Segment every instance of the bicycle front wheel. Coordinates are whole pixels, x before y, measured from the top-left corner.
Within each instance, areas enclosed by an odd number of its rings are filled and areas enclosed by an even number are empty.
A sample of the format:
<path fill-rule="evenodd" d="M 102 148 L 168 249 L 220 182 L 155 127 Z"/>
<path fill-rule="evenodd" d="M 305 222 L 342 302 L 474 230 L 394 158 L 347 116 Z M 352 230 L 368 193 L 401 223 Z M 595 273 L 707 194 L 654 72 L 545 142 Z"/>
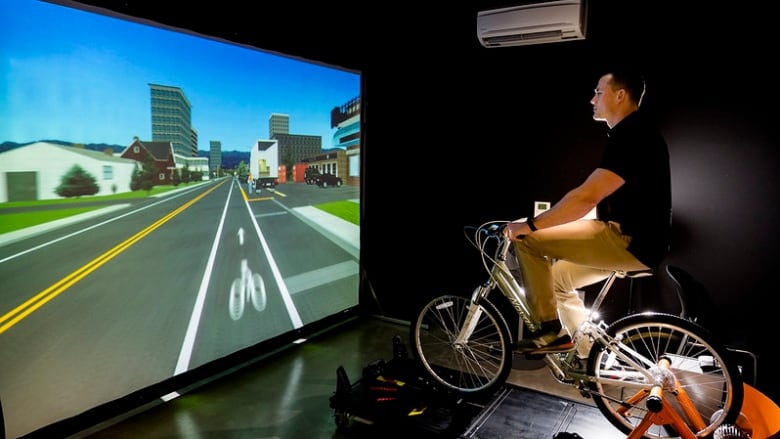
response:
<path fill-rule="evenodd" d="M 411 344 L 418 359 L 427 373 L 439 384 L 450 390 L 466 394 L 479 394 L 493 392 L 506 381 L 511 369 L 513 352 L 511 339 L 506 322 L 495 306 L 486 300 L 479 305 L 472 304 L 470 298 L 448 295 L 435 298 L 426 304 L 417 315 L 411 326 Z M 462 331 L 467 331 L 468 335 L 459 340 Z M 471 313 L 474 318 L 469 322 L 466 317 Z"/>
<path fill-rule="evenodd" d="M 637 364 L 633 364 L 600 344 L 595 344 L 588 358 L 588 373 L 595 378 L 590 384 L 594 401 L 599 409 L 610 422 L 624 433 L 631 433 L 644 419 L 660 410 L 659 399 L 650 398 L 652 388 L 661 389 L 663 397 L 660 402 L 680 415 L 688 430 L 698 438 L 710 437 L 721 424 L 734 423 L 741 410 L 744 389 L 737 366 L 724 346 L 719 343 L 709 331 L 694 322 L 673 315 L 657 313 L 645 313 L 627 316 L 613 323 L 607 330 L 619 352 Z M 653 417 L 654 422 L 646 427 L 643 438 L 679 438 L 682 433 L 670 423 L 655 423 L 660 417 Z"/>

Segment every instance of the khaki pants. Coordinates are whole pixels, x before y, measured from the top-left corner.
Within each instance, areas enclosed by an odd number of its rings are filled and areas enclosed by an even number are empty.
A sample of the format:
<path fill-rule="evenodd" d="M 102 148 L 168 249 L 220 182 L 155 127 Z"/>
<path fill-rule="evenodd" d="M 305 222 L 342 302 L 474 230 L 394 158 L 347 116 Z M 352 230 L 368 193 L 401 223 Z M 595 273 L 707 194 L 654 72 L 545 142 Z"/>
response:
<path fill-rule="evenodd" d="M 587 311 L 576 289 L 602 281 L 614 270 L 632 271 L 649 269 L 627 250 L 631 237 L 621 234 L 620 227 L 617 223 L 594 220 L 581 220 L 536 231 L 515 242 L 515 251 L 520 265 L 527 298 L 532 311 L 541 322 L 559 319 L 572 338 L 587 316 Z"/>

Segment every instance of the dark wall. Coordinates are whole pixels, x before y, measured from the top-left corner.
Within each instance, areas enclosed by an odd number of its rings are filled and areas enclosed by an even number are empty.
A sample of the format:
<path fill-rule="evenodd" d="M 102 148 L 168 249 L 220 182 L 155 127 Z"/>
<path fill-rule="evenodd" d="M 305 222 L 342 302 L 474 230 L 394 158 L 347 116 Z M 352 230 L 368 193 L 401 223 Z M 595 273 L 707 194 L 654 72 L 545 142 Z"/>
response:
<path fill-rule="evenodd" d="M 762 347 L 759 334 L 774 333 L 772 263 L 777 257 L 778 192 L 775 111 L 766 109 L 777 97 L 773 52 L 767 11 L 711 3 L 684 11 L 650 2 L 592 2 L 587 41 L 523 47 L 483 49 L 475 38 L 474 10 L 445 27 L 439 35 L 404 44 L 406 55 L 373 63 L 369 72 L 366 190 L 365 267 L 383 313 L 409 319 L 413 303 L 443 292 L 469 293 L 486 276 L 477 265 L 476 252 L 464 243 L 461 226 L 494 219 L 512 219 L 529 214 L 533 200 L 556 200 L 590 173 L 597 162 L 606 126 L 591 120 L 590 100 L 603 64 L 626 58 L 646 67 L 649 88 L 645 104 L 657 119 L 670 147 L 673 183 L 674 245 L 667 261 L 685 267 L 709 289 L 714 309 L 709 328 L 729 343 L 759 354 L 761 389 L 779 401 L 775 378 L 770 377 L 775 349 Z M 661 273 L 652 281 L 645 281 L 637 305 L 680 312 L 671 282 Z M 398 184 L 397 174 L 409 175 L 404 184 Z M 625 303 L 616 300 L 615 309 L 627 310 Z M 637 3 L 647 6 L 640 14 Z"/>
<path fill-rule="evenodd" d="M 723 322 L 729 329 L 752 334 L 746 325 L 756 323 L 750 313 L 765 309 L 757 299 L 770 290 L 767 275 L 775 251 L 773 225 L 778 218 L 775 140 L 771 128 L 775 115 L 763 103 L 776 97 L 768 27 L 761 27 L 761 11 L 711 4 L 687 12 L 643 2 L 648 7 L 638 16 L 635 1 L 630 9 L 616 2 L 592 2 L 587 41 L 485 50 L 476 42 L 473 11 L 437 43 L 406 45 L 410 60 L 389 60 L 377 76 L 368 75 L 369 136 L 367 143 L 367 221 L 367 241 L 368 268 L 376 290 L 386 294 L 385 308 L 405 312 L 397 297 L 410 288 L 405 271 L 418 272 L 433 254 L 436 262 L 459 258 L 460 225 L 483 220 L 523 216 L 536 198 L 555 200 L 586 177 L 597 161 L 606 126 L 592 121 L 589 101 L 602 65 L 614 60 L 631 59 L 646 67 L 649 84 L 645 104 L 658 120 L 670 146 L 674 188 L 675 240 L 670 260 L 690 269 L 726 308 L 744 311 Z M 386 184 L 399 172 L 410 174 L 409 185 Z M 416 288 L 434 287 L 447 279 L 417 279 Z M 390 249 L 400 250 L 409 263 L 399 266 Z M 466 269 L 438 272 L 447 276 L 468 274 Z M 375 246 L 381 248 L 381 257 L 371 258 Z"/>
<path fill-rule="evenodd" d="M 768 3 L 687 2 L 684 11 L 677 1 L 590 1 L 586 41 L 506 48 L 482 49 L 476 38 L 476 10 L 500 6 L 497 2 L 438 8 L 407 2 L 359 6 L 309 5 L 304 16 L 297 5 L 266 5 L 257 13 L 252 2 L 234 2 L 166 11 L 136 1 L 94 1 L 117 11 L 275 51 L 361 70 L 364 74 L 364 173 L 363 258 L 366 310 L 407 321 L 420 301 L 444 292 L 468 294 L 486 275 L 462 235 L 462 225 L 497 219 L 511 219 L 529 214 L 533 200 L 555 201 L 582 181 L 597 163 L 606 126 L 592 121 L 589 102 L 603 65 L 611 61 L 633 61 L 645 67 L 649 87 L 644 105 L 657 119 L 670 147 L 673 183 L 674 243 L 668 261 L 686 268 L 710 290 L 716 323 L 709 328 L 728 342 L 759 355 L 759 389 L 780 402 L 778 379 L 770 377 L 776 354 L 759 343 L 776 332 L 771 261 L 777 259 L 778 187 L 777 172 L 776 99 L 775 40 Z M 662 273 L 644 284 L 636 304 L 678 312 L 679 306 L 668 279 Z M 628 309 L 625 299 L 616 298 L 610 303 L 617 315 Z"/>

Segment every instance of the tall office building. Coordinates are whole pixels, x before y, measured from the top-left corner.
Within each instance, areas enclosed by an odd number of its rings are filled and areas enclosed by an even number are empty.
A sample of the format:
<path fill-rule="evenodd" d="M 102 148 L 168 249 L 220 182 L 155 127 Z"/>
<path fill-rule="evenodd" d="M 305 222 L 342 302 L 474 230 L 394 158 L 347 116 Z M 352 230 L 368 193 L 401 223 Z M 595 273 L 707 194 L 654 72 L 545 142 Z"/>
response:
<path fill-rule="evenodd" d="M 172 142 L 174 153 L 185 157 L 198 157 L 197 145 L 194 141 L 195 135 L 191 125 L 191 105 L 184 93 L 179 87 L 160 85 L 150 83 L 152 128 L 152 140 L 156 142 Z"/>
<path fill-rule="evenodd" d="M 209 164 L 209 168 L 211 171 L 216 173 L 221 167 L 222 163 L 221 142 L 217 140 L 210 140 Z"/>
<path fill-rule="evenodd" d="M 276 113 L 272 113 L 269 119 L 269 139 L 274 139 L 275 135 L 279 134 L 284 135 L 289 134 L 289 115 Z"/>
<path fill-rule="evenodd" d="M 269 139 L 278 140 L 280 159 L 280 163 L 284 163 L 291 169 L 292 165 L 302 161 L 306 158 L 319 153 L 321 150 L 322 141 L 321 136 L 289 134 L 289 122 L 290 118 L 288 114 L 272 113 L 269 119 Z"/>

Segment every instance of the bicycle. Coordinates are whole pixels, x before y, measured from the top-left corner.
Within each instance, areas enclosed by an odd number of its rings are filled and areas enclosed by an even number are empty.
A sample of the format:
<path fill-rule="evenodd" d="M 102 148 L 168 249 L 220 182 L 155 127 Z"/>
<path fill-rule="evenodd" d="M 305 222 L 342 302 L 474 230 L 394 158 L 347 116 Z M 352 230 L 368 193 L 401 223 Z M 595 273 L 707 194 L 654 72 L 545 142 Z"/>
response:
<path fill-rule="evenodd" d="M 672 314 L 649 312 L 628 315 L 608 324 L 598 318 L 598 309 L 617 278 L 652 275 L 652 271 L 626 273 L 614 270 L 604 282 L 590 309 L 589 318 L 580 326 L 574 349 L 561 353 L 536 354 L 531 358 L 542 358 L 557 381 L 577 388 L 584 397 L 591 398 L 610 423 L 631 438 L 703 438 L 712 435 L 719 426 L 733 423 L 740 412 L 743 399 L 743 386 L 738 368 L 723 345 L 706 329 L 692 321 Z M 512 367 L 515 343 L 506 318 L 488 295 L 497 288 L 507 299 L 527 330 L 535 333 L 541 325 L 530 309 L 520 279 L 511 272 L 506 261 L 512 242 L 503 235 L 504 221 L 491 221 L 476 227 L 464 227 L 467 240 L 481 252 L 483 265 L 490 277 L 469 296 L 441 295 L 427 302 L 416 315 L 410 326 L 411 346 L 422 368 L 435 384 L 458 394 L 475 396 L 494 392 L 505 383 Z M 586 337 L 593 343 L 583 369 L 575 346 Z"/>
<path fill-rule="evenodd" d="M 263 279 L 258 273 L 254 273 L 249 269 L 247 260 L 242 258 L 241 265 L 241 277 L 234 279 L 231 285 L 229 300 L 229 313 L 232 320 L 237 321 L 242 317 L 245 307 L 245 303 L 251 301 L 252 305 L 258 312 L 262 312 L 266 308 L 267 302 L 267 296 Z"/>

